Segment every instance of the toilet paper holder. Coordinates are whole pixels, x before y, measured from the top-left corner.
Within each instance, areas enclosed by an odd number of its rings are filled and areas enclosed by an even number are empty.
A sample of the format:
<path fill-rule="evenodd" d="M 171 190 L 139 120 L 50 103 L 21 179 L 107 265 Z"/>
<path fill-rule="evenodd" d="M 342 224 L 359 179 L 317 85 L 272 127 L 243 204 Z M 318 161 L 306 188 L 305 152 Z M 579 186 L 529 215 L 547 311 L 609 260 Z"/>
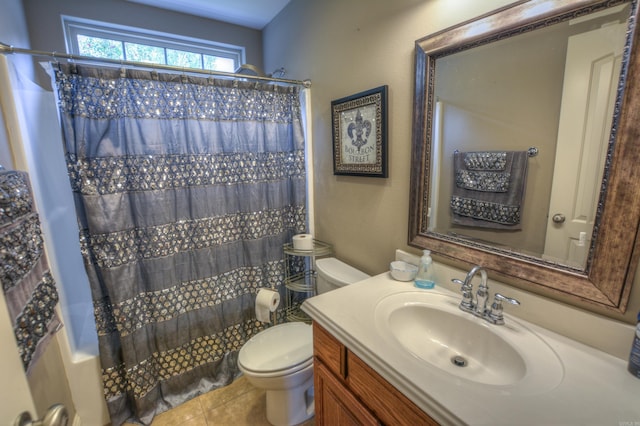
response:
<path fill-rule="evenodd" d="M 261 322 L 271 323 L 276 321 L 272 321 L 272 314 L 275 313 L 280 303 L 280 294 L 276 289 L 264 288 L 260 288 L 256 296 L 255 303 L 255 309 L 256 319 Z"/>

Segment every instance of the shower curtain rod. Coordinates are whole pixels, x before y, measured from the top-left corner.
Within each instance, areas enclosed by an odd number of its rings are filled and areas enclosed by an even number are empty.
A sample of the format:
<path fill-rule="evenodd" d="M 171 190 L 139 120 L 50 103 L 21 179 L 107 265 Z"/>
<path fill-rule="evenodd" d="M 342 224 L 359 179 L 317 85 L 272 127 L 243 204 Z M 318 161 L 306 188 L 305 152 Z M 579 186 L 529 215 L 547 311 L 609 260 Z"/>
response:
<path fill-rule="evenodd" d="M 311 87 L 311 80 L 295 80 L 261 76 L 254 76 L 236 73 L 232 73 L 220 71 L 193 69 L 160 64 L 153 64 L 140 62 L 100 58 L 62 53 L 19 48 L 0 42 L 0 53 L 5 54 L 25 54 L 33 56 L 41 56 L 50 57 L 54 59 L 64 59 L 72 61 L 77 60 L 112 64 L 116 65 L 168 70 L 186 73 L 204 74 L 212 76 L 217 76 L 233 78 L 237 78 L 297 85 L 307 88 Z"/>

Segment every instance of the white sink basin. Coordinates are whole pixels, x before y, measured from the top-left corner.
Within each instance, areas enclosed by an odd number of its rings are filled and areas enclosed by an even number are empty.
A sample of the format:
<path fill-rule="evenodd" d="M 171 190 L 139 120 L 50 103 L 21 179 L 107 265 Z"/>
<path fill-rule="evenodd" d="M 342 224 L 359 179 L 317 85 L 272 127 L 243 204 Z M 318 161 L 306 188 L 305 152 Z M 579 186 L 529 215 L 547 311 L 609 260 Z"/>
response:
<path fill-rule="evenodd" d="M 506 317 L 506 325 L 493 325 L 458 308 L 459 298 L 427 291 L 411 291 L 393 294 L 382 299 L 377 305 L 374 312 L 376 327 L 382 337 L 409 354 L 418 368 L 433 368 L 440 374 L 452 375 L 461 380 L 460 384 L 478 384 L 488 389 L 493 387 L 507 393 L 538 393 L 553 389 L 562 381 L 563 367 L 561 361 L 552 349 L 534 333 L 510 317 Z"/>

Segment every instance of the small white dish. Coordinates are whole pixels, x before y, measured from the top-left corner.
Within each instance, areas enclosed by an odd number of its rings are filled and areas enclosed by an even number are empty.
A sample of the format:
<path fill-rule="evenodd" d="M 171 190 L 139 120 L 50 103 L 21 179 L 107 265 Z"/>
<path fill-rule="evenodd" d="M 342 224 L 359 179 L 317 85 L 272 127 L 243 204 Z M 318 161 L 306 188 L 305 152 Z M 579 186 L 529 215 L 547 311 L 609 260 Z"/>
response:
<path fill-rule="evenodd" d="M 414 280 L 416 276 L 418 271 L 418 267 L 412 264 L 402 261 L 394 261 L 390 263 L 390 272 L 393 279 L 400 281 L 410 281 Z"/>

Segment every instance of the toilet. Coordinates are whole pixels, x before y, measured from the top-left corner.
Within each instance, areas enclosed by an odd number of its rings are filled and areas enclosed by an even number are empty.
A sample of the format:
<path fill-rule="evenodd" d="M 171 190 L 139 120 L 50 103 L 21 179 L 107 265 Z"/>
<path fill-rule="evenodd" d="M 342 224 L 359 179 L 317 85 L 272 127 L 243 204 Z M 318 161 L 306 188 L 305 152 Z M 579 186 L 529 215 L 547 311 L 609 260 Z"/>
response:
<path fill-rule="evenodd" d="M 269 422 L 276 426 L 287 426 L 301 423 L 314 416 L 313 383 L 313 345 L 312 326 L 302 322 L 289 322 L 270 327 L 250 338 L 240 350 L 238 356 L 238 366 L 251 384 L 266 391 L 266 415 Z M 316 284 L 318 295 L 326 292 L 371 277 L 335 258 L 331 257 L 316 260 L 316 268 L 317 275 Z"/>

